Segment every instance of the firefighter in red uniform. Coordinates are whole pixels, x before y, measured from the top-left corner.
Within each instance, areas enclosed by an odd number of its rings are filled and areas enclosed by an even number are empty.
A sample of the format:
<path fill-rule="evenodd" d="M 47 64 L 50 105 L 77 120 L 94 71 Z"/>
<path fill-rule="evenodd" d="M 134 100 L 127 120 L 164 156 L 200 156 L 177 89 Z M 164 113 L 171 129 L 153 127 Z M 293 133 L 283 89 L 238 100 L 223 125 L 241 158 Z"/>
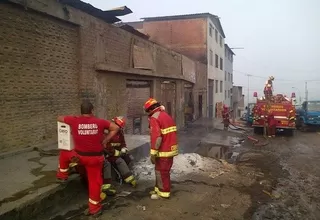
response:
<path fill-rule="evenodd" d="M 225 105 L 223 105 L 223 110 L 222 114 L 224 127 L 224 130 L 228 130 L 228 129 L 230 122 L 230 113 L 229 108 Z"/>
<path fill-rule="evenodd" d="M 271 137 L 275 137 L 276 131 L 276 120 L 275 120 L 273 112 L 270 112 L 268 115 L 267 122 L 268 120 L 268 136 Z"/>
<path fill-rule="evenodd" d="M 270 99 L 272 97 L 273 91 L 273 83 L 274 77 L 272 76 L 271 75 L 267 81 L 266 80 L 264 91 L 265 97 L 266 99 Z"/>
<path fill-rule="evenodd" d="M 59 169 L 57 175 L 58 179 L 65 180 L 68 178 L 68 169 L 71 162 L 75 162 L 84 167 L 87 175 L 89 188 L 89 208 L 86 214 L 94 216 L 98 216 L 102 214 L 101 197 L 101 192 L 103 179 L 102 178 L 102 172 L 104 159 L 103 152 L 103 144 L 108 143 L 111 138 L 118 132 L 119 128 L 117 125 L 112 122 L 94 117 L 93 114 L 93 105 L 88 101 L 84 101 L 81 105 L 81 116 L 59 116 L 57 121 L 63 122 L 70 125 L 74 142 L 74 150 L 64 154 L 65 153 L 60 154 L 59 163 Z M 104 137 L 104 131 L 105 129 L 109 130 L 108 136 Z"/>
<path fill-rule="evenodd" d="M 178 155 L 177 132 L 176 125 L 172 117 L 163 110 L 163 108 L 159 102 L 152 98 L 150 98 L 144 105 L 144 110 L 148 113 L 149 119 L 150 133 L 151 143 L 150 158 L 152 163 L 155 164 L 155 170 L 156 182 L 155 186 L 154 191 L 151 192 L 151 199 L 168 198 L 170 197 L 171 182 L 170 179 L 170 171 L 173 164 L 173 157 Z"/>
<path fill-rule="evenodd" d="M 125 126 L 125 120 L 123 117 L 119 116 L 120 117 L 115 117 L 112 121 L 120 128 L 119 132 L 114 136 L 113 137 L 107 145 L 105 152 L 105 154 L 107 161 L 116 166 L 117 169 L 120 173 L 123 180 L 127 183 L 135 187 L 137 183 L 127 164 L 128 163 L 130 159 L 128 153 L 128 149 L 127 149 L 123 130 Z M 104 183 L 102 187 L 103 191 L 109 187 L 111 182 L 111 171 L 110 173 L 108 168 L 107 170 L 104 170 Z"/>

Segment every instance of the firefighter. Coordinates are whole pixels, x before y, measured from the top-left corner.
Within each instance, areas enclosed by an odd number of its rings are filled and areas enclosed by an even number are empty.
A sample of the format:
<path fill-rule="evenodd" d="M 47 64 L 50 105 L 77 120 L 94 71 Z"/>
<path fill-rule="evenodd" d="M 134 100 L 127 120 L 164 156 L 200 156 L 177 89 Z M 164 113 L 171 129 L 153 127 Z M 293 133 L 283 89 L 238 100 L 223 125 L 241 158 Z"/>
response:
<path fill-rule="evenodd" d="M 230 113 L 229 108 L 225 105 L 223 105 L 223 110 L 222 114 L 224 127 L 224 130 L 228 130 L 230 122 Z"/>
<path fill-rule="evenodd" d="M 177 132 L 176 124 L 171 116 L 165 112 L 161 106 L 161 104 L 154 99 L 150 97 L 144 105 L 144 109 L 148 116 L 149 120 L 151 145 L 150 156 L 151 163 L 155 165 L 155 170 L 156 182 L 155 186 L 154 191 L 151 191 L 151 199 L 168 198 L 170 197 L 171 182 L 170 179 L 170 171 L 173 164 L 173 157 L 178 155 Z"/>
<path fill-rule="evenodd" d="M 119 127 L 115 123 L 94 117 L 93 112 L 93 104 L 89 101 L 84 101 L 81 105 L 81 116 L 59 116 L 57 121 L 63 122 L 70 125 L 74 142 L 74 151 L 72 151 L 68 154 L 60 154 L 59 163 L 59 167 L 57 175 L 58 179 L 65 181 L 68 177 L 68 170 L 70 162 L 78 163 L 85 168 L 88 180 L 89 190 L 89 208 L 86 212 L 86 214 L 91 215 L 95 217 L 101 215 L 102 211 L 101 200 L 102 181 L 103 183 L 102 175 L 103 163 L 104 159 L 103 154 L 103 143 L 105 144 L 119 131 Z M 104 131 L 105 129 L 109 130 L 108 136 L 104 137 Z"/>
<path fill-rule="evenodd" d="M 268 131 L 268 136 L 269 138 L 274 137 L 275 137 L 276 131 L 276 120 L 275 120 L 273 112 L 270 112 L 267 117 L 268 117 L 267 120 L 268 129 L 267 133 Z"/>
<path fill-rule="evenodd" d="M 274 77 L 272 76 L 270 76 L 268 80 L 266 82 L 264 89 L 265 98 L 268 99 L 270 99 L 272 97 L 273 87 L 273 83 Z"/>
<path fill-rule="evenodd" d="M 111 164 L 115 166 L 120 173 L 123 180 L 127 183 L 134 187 L 136 187 L 137 184 L 135 179 L 129 168 L 127 163 L 129 163 L 130 159 L 128 153 L 128 149 L 127 149 L 123 130 L 125 126 L 125 120 L 123 117 L 119 116 L 117 117 L 116 117 L 112 120 L 120 129 L 118 133 L 114 136 L 113 137 L 107 145 L 105 153 L 106 158 L 106 162 L 110 162 Z M 102 189 L 107 189 L 111 182 L 111 170 L 107 169 L 109 170 L 104 170 L 104 183 Z"/>

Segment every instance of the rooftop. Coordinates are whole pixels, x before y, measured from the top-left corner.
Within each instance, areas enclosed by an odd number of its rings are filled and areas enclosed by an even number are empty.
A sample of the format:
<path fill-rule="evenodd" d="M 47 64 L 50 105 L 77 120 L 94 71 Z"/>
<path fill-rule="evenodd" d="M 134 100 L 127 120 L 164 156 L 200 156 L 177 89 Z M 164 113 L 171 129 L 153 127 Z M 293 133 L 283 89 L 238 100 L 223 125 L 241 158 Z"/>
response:
<path fill-rule="evenodd" d="M 234 55 L 236 54 L 232 51 L 232 49 L 227 45 L 229 44 L 225 44 L 225 48 Z"/>
<path fill-rule="evenodd" d="M 149 39 L 149 36 L 137 30 L 133 27 L 125 23 L 121 23 L 123 22 L 114 24 L 115 26 L 125 30 L 135 35 L 147 40 Z"/>
<path fill-rule="evenodd" d="M 215 15 L 208 13 L 198 13 L 194 14 L 177 15 L 167 16 L 149 17 L 140 18 L 147 22 L 152 21 L 159 21 L 176 20 L 189 19 L 206 18 L 210 18 L 211 20 L 214 24 L 219 30 L 222 36 L 225 38 L 225 35 L 222 26 L 220 22 L 220 18 L 216 15 Z"/>
<path fill-rule="evenodd" d="M 132 13 L 130 9 L 125 6 L 120 7 L 109 10 L 104 11 L 93 6 L 80 0 L 59 0 L 60 3 L 67 5 L 80 10 L 95 17 L 99 18 L 108 23 L 113 23 L 121 21 L 120 19 L 115 16 L 121 16 L 126 15 Z"/>

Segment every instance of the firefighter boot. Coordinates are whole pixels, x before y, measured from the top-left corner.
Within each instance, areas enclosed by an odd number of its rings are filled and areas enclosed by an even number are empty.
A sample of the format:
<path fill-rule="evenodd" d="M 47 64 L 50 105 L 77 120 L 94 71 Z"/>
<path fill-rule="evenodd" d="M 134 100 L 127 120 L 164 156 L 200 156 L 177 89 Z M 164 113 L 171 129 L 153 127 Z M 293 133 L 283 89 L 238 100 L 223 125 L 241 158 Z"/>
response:
<path fill-rule="evenodd" d="M 116 194 L 116 190 L 110 185 L 112 184 L 103 184 L 102 187 L 102 192 L 106 194 L 108 196 L 114 196 Z"/>
<path fill-rule="evenodd" d="M 87 209 L 84 211 L 84 215 L 86 216 L 90 216 L 94 218 L 97 218 L 101 216 L 102 214 L 102 209 L 99 211 L 93 214 L 92 215 L 89 211 L 89 209 Z"/>
<path fill-rule="evenodd" d="M 132 180 L 130 184 L 131 184 L 132 187 L 136 188 L 137 187 L 137 183 L 135 179 L 133 180 Z"/>

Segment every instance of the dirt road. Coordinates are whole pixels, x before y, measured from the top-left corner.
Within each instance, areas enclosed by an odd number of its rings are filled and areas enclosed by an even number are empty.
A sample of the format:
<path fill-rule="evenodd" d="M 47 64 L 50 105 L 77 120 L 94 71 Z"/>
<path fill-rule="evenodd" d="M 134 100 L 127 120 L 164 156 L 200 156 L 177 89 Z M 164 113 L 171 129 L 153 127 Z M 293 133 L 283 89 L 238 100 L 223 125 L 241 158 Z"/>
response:
<path fill-rule="evenodd" d="M 159 220 L 166 219 L 171 220 L 180 219 L 189 220 L 200 219 L 207 220 L 214 219 L 225 220 L 256 219 L 315 220 L 320 219 L 320 148 L 319 144 L 320 138 L 318 133 L 298 133 L 293 137 L 279 137 L 272 139 L 268 145 L 263 147 L 254 147 L 248 142 L 244 142 L 240 148 L 242 153 L 238 156 L 236 164 L 221 163 L 222 171 L 219 175 L 213 175 L 209 172 L 189 174 L 182 179 L 173 181 L 173 189 L 172 198 L 153 201 L 149 199 L 148 193 L 151 189 L 153 181 L 140 182 L 140 186 L 129 196 L 111 199 L 106 206 L 102 220 Z M 82 215 L 71 219 L 88 219 Z"/>

